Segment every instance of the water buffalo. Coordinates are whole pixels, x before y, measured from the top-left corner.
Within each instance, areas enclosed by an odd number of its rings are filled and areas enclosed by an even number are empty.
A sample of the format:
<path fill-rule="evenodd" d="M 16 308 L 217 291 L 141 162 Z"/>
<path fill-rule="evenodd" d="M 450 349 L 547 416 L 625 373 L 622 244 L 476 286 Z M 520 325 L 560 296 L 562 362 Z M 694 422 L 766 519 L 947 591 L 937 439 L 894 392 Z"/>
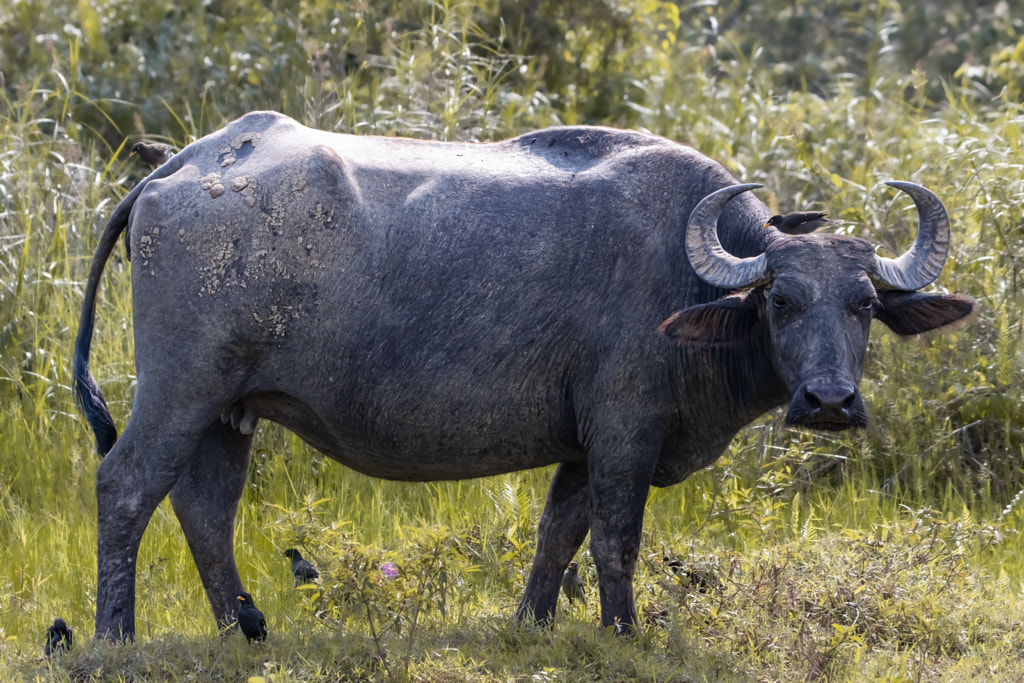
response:
<path fill-rule="evenodd" d="M 544 622 L 553 619 L 563 570 L 590 532 L 604 625 L 636 625 L 632 584 L 648 487 L 671 485 L 715 461 L 737 431 L 765 411 L 788 402 L 790 425 L 834 430 L 863 426 L 867 419 L 858 386 L 872 317 L 904 336 L 946 326 L 968 315 L 974 303 L 967 297 L 916 293 L 939 275 L 948 249 L 949 223 L 939 199 L 917 184 L 889 183 L 913 197 L 921 220 L 914 246 L 897 259 L 877 257 L 867 241 L 833 234 L 785 235 L 765 224 L 773 212 L 720 165 L 690 148 L 649 134 L 593 127 L 553 128 L 494 143 L 466 144 L 337 134 L 313 130 L 275 113 L 251 113 L 185 148 L 132 190 L 111 216 L 92 262 L 74 355 L 75 389 L 105 457 L 97 473 L 99 539 L 96 636 L 133 638 L 137 549 L 153 510 L 169 494 L 218 622 L 231 623 L 243 589 L 232 551 L 235 512 L 245 481 L 253 430 L 260 417 L 282 424 L 328 456 L 362 473 L 394 480 L 435 480 L 479 477 L 558 463 L 539 528 L 537 555 L 517 614 Z M 137 388 L 132 414 L 120 439 L 88 367 L 98 282 L 122 230 L 130 237 Z"/>

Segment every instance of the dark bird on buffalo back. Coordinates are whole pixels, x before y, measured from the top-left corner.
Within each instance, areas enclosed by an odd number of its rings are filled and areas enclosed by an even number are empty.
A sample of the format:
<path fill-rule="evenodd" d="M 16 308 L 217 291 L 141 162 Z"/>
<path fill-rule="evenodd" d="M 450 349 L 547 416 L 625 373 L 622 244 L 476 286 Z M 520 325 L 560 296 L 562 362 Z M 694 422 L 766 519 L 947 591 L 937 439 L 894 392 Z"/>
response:
<path fill-rule="evenodd" d="M 770 225 L 775 227 L 784 234 L 795 235 L 808 234 L 828 223 L 827 212 L 823 211 L 800 211 L 773 216 L 761 227 L 766 228 Z"/>
<path fill-rule="evenodd" d="M 145 163 L 153 167 L 157 167 L 163 164 L 175 155 L 172 147 L 166 144 L 160 143 L 150 143 L 138 142 L 131 147 L 130 157 L 137 155 Z"/>
<path fill-rule="evenodd" d="M 47 641 L 45 645 L 45 655 L 50 656 L 53 654 L 66 652 L 71 649 L 73 642 L 73 632 L 63 619 L 57 618 L 47 630 Z"/>
<path fill-rule="evenodd" d="M 296 549 L 287 549 L 283 555 L 291 560 L 291 570 L 294 577 L 296 586 L 314 581 L 321 575 L 314 565 L 302 557 L 301 553 Z"/>
<path fill-rule="evenodd" d="M 249 644 L 254 640 L 261 641 L 265 641 L 267 634 L 266 622 L 264 616 L 260 610 L 256 608 L 250 595 L 245 592 L 241 592 L 237 599 L 242 603 L 238 613 L 238 623 Z"/>
<path fill-rule="evenodd" d="M 582 580 L 578 574 L 578 566 L 575 561 L 571 561 L 564 573 L 561 584 L 564 593 L 571 604 L 576 600 L 585 601 L 585 594 Z"/>

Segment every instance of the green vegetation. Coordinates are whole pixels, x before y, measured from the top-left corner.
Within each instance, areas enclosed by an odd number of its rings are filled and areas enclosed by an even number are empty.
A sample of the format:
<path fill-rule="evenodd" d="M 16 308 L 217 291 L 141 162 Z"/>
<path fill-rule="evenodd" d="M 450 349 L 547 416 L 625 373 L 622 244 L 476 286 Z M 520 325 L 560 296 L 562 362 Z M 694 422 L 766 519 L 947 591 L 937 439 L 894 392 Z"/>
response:
<path fill-rule="evenodd" d="M 0 4 L 0 548 L 0 670 L 5 680 L 420 680 L 1020 680 L 1024 575 L 1024 344 L 1021 333 L 1024 239 L 1024 3 L 1015 0 L 958 8 L 946 3 L 725 1 L 681 5 L 665 2 L 362 2 L 77 2 L 9 0 Z M 247 648 L 241 635 L 219 640 L 196 572 L 169 505 L 160 506 L 142 543 L 138 581 L 139 642 L 133 647 L 91 643 L 96 539 L 92 438 L 70 394 L 70 358 L 85 276 L 98 233 L 117 202 L 144 173 L 127 159 L 127 147 L 141 135 L 182 145 L 255 107 L 280 110 L 312 125 L 337 131 L 485 141 L 560 122 L 639 127 L 694 146 L 725 163 L 740 179 L 765 183 L 761 196 L 778 209 L 827 208 L 844 231 L 870 238 L 890 255 L 904 249 L 913 235 L 913 208 L 879 183 L 891 178 L 919 181 L 944 199 L 954 227 L 952 255 L 936 287 L 975 296 L 980 312 L 962 331 L 907 342 L 876 329 L 863 384 L 873 426 L 857 435 L 814 435 L 787 431 L 776 413 L 744 431 L 717 465 L 650 497 L 636 594 L 647 631 L 634 642 L 599 632 L 593 566 L 586 551 L 578 558 L 591 595 L 585 610 L 563 607 L 553 631 L 519 630 L 511 617 L 526 579 L 549 471 L 463 482 L 400 484 L 367 479 L 321 458 L 295 436 L 261 423 L 235 540 L 242 577 L 271 625 L 267 644 Z M 127 422 L 134 386 L 129 267 L 119 253 L 103 278 L 92 364 L 119 427 Z M 44 628 L 59 614 L 76 628 L 76 650 L 51 662 L 41 659 Z M 283 549 L 299 546 L 325 573 L 319 587 L 294 589 Z M 678 558 L 686 572 L 672 573 L 662 558 Z M 399 569 L 393 580 L 381 572 L 387 562 Z"/>

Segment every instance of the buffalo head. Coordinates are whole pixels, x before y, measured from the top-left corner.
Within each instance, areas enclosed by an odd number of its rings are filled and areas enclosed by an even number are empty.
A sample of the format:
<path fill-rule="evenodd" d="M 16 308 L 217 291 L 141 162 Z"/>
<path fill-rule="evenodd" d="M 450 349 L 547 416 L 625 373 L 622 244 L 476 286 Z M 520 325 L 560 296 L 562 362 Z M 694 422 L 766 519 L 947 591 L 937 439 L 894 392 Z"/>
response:
<path fill-rule="evenodd" d="M 942 270 L 949 244 L 949 222 L 944 207 L 933 193 L 913 183 L 889 182 L 915 199 L 921 223 L 914 245 L 896 260 L 877 256 L 869 242 L 852 237 L 829 234 L 787 235 L 778 232 L 761 255 L 750 258 L 737 258 L 724 251 L 716 235 L 718 218 L 729 199 L 759 185 L 739 185 L 718 190 L 701 201 L 690 216 L 686 236 L 688 258 L 698 276 L 711 285 L 740 291 L 710 304 L 697 305 L 677 312 L 661 325 L 660 331 L 686 346 L 727 346 L 747 349 L 740 353 L 757 353 L 749 344 L 760 345 L 791 396 L 786 422 L 795 426 L 833 430 L 866 426 L 867 418 L 859 388 L 871 320 L 877 318 L 901 336 L 911 336 L 944 327 L 969 315 L 974 302 L 965 296 L 920 294 L 916 291 L 932 282 Z"/>

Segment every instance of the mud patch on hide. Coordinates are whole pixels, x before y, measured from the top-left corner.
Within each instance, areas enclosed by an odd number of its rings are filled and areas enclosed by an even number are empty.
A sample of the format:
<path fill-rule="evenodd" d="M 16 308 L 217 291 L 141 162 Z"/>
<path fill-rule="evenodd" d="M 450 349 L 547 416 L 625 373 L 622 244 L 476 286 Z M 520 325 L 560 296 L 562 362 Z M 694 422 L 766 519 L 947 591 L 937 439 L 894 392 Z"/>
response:
<path fill-rule="evenodd" d="M 309 166 L 309 158 L 303 158 L 300 163 L 293 180 L 291 188 L 292 192 L 302 192 L 307 186 L 307 178 Z"/>
<path fill-rule="evenodd" d="M 226 168 L 248 157 L 260 142 L 262 138 L 262 133 L 258 132 L 248 132 L 239 135 L 232 139 L 230 143 L 218 150 L 219 163 L 222 168 Z M 247 142 L 250 146 L 244 147 Z"/>
<path fill-rule="evenodd" d="M 156 241 L 161 228 L 154 226 L 151 231 L 151 234 L 144 234 L 140 237 L 136 255 L 142 259 L 141 266 L 148 266 L 150 257 L 151 259 L 155 253 Z"/>
<path fill-rule="evenodd" d="M 269 330 L 274 337 L 282 337 L 286 334 L 287 323 L 293 320 L 298 319 L 299 315 L 298 311 L 294 306 L 286 305 L 271 305 L 268 309 L 262 312 L 253 311 L 253 317 L 255 322 L 265 329 Z"/>
<path fill-rule="evenodd" d="M 240 282 L 233 275 L 234 265 L 238 259 L 234 242 L 227 238 L 227 226 L 218 226 L 214 229 L 214 233 L 221 236 L 221 240 L 204 245 L 205 258 L 200 261 L 206 263 L 199 268 L 200 282 L 199 297 L 216 294 L 223 287 L 231 284 L 245 286 L 244 280 Z M 193 251 L 193 246 L 188 246 L 187 251 Z"/>
<path fill-rule="evenodd" d="M 255 177 L 246 175 L 242 175 L 234 178 L 231 183 L 231 189 L 236 192 L 240 193 L 243 198 L 244 203 L 248 206 L 254 206 L 256 202 L 255 194 L 255 190 L 257 186 L 257 181 Z"/>
<path fill-rule="evenodd" d="M 296 154 L 269 169 L 253 164 L 244 167 L 241 156 L 259 144 L 258 134 L 238 136 L 219 150 L 220 157 L 231 162 L 199 179 L 202 190 L 208 194 L 215 185 L 230 190 L 226 202 L 195 209 L 202 218 L 187 228 L 174 225 L 177 241 L 188 254 L 191 265 L 189 289 L 196 302 L 203 300 L 202 309 L 223 312 L 236 337 L 263 343 L 276 343 L 317 317 L 325 274 L 333 265 L 350 261 L 357 247 L 350 229 L 358 213 L 358 187 L 342 160 L 329 148 L 313 147 L 307 155 Z M 244 210 L 233 200 L 236 195 L 253 210 Z"/>
<path fill-rule="evenodd" d="M 225 188 L 221 180 L 221 174 L 213 172 L 202 177 L 199 182 L 202 190 L 208 192 L 211 198 L 215 199 L 224 193 Z"/>

